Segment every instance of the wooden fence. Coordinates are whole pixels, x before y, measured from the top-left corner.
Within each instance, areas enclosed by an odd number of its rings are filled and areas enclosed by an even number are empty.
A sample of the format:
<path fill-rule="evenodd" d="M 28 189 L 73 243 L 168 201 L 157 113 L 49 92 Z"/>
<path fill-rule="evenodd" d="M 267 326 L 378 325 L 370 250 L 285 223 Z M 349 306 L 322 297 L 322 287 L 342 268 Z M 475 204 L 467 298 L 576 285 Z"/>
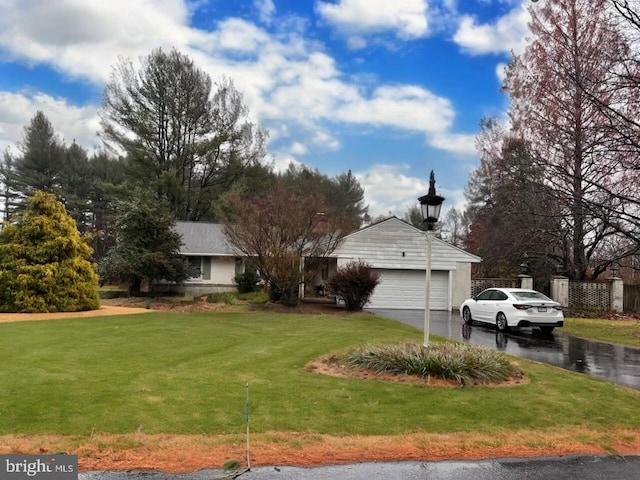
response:
<path fill-rule="evenodd" d="M 624 311 L 631 312 L 640 312 L 640 284 L 631 285 L 624 284 L 624 294 L 623 307 Z"/>

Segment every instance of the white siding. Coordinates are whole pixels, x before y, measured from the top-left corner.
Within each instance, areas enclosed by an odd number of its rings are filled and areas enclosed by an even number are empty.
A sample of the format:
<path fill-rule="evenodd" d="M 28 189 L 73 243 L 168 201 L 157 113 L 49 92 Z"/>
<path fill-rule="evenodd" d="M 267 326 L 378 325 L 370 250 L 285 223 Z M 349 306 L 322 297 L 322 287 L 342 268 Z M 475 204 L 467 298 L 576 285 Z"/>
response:
<path fill-rule="evenodd" d="M 425 232 L 421 231 L 401 220 L 394 217 L 348 235 L 331 256 L 337 259 L 337 267 L 341 267 L 350 262 L 359 260 L 368 263 L 381 274 L 382 281 L 376 288 L 368 305 L 369 308 L 401 308 L 424 309 L 427 236 Z M 432 244 L 431 263 L 432 267 L 431 308 L 437 310 L 448 310 L 470 296 L 470 264 L 479 262 L 480 258 L 434 237 Z"/>
<path fill-rule="evenodd" d="M 211 257 L 211 283 L 227 285 L 230 284 L 234 284 L 234 280 L 236 272 L 236 266 L 235 257 Z"/>
<path fill-rule="evenodd" d="M 354 260 L 363 260 L 375 268 L 395 269 L 424 270 L 426 262 L 426 237 L 425 233 L 396 218 L 392 218 L 383 222 L 360 230 L 346 237 L 343 242 L 335 251 L 332 256 L 339 258 L 339 266 Z M 433 270 L 456 270 L 458 262 L 478 262 L 479 258 L 434 237 L 432 245 L 432 256 L 431 261 Z"/>
<path fill-rule="evenodd" d="M 216 256 L 212 257 L 204 257 L 203 262 L 210 263 L 210 279 L 196 278 L 186 280 L 185 283 L 190 284 L 203 283 L 217 285 L 229 285 L 233 287 L 236 270 L 235 261 L 236 257 L 222 256 Z M 209 266 L 203 266 L 203 270 Z"/>
<path fill-rule="evenodd" d="M 471 263 L 458 263 L 458 269 L 452 272 L 451 308 L 455 310 L 459 308 L 461 304 L 471 296 Z"/>
<path fill-rule="evenodd" d="M 366 308 L 373 308 L 424 309 L 425 287 L 425 270 L 400 270 L 374 269 L 380 276 L 380 283 L 376 288 Z M 430 310 L 446 310 L 450 308 L 449 295 L 449 271 L 432 271 L 431 278 L 430 301 Z"/>

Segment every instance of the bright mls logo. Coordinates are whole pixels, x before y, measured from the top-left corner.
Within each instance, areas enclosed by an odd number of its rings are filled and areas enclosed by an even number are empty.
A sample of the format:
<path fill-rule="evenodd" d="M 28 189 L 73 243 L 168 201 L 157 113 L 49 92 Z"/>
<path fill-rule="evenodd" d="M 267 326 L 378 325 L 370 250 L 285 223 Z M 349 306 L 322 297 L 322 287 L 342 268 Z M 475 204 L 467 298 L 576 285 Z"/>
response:
<path fill-rule="evenodd" d="M 5 480 L 31 479 L 46 480 L 77 480 L 78 476 L 78 459 L 77 455 L 0 455 L 0 479 Z"/>

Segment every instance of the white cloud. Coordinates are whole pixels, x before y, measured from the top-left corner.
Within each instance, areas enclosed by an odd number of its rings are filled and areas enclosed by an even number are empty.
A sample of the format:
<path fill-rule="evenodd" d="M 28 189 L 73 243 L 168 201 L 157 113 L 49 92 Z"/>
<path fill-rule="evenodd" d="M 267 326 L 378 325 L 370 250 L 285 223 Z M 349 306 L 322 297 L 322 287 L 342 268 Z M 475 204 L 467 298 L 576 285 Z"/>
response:
<path fill-rule="evenodd" d="M 51 123 L 57 135 L 68 144 L 74 140 L 80 145 L 86 148 L 91 152 L 98 149 L 101 145 L 96 133 L 99 128 L 99 120 L 95 106 L 84 106 L 80 107 L 71 105 L 62 99 L 39 93 L 33 95 L 20 93 L 0 92 L 0 150 L 3 151 L 8 148 L 15 152 L 16 144 L 22 137 L 23 130 L 29 123 L 38 110 L 43 111 Z"/>
<path fill-rule="evenodd" d="M 367 44 L 366 40 L 363 37 L 359 36 L 350 36 L 347 41 L 347 46 L 349 49 L 354 51 L 359 50 L 366 48 Z"/>
<path fill-rule="evenodd" d="M 287 170 L 292 163 L 297 166 L 302 165 L 302 162 L 298 161 L 295 157 L 287 152 L 283 151 L 278 151 L 268 157 L 268 161 L 273 167 L 276 172 L 283 172 Z"/>
<path fill-rule="evenodd" d="M 318 2 L 316 6 L 318 13 L 327 21 L 346 33 L 372 34 L 390 31 L 395 33 L 400 39 L 410 39 L 424 37 L 428 33 L 427 10 L 427 0 L 341 0 L 337 3 Z"/>
<path fill-rule="evenodd" d="M 37 0 L 26 2 L 19 0 L 4 0 L 0 20 L 0 46 L 8 57 L 20 60 L 30 64 L 49 64 L 69 77 L 89 80 L 100 83 L 106 81 L 113 65 L 119 56 L 135 58 L 146 55 L 151 49 L 161 46 L 169 48 L 173 46 L 180 47 L 194 40 L 197 35 L 187 27 L 189 19 L 189 10 L 183 0 L 110 0 L 106 2 L 91 2 L 83 0 Z"/>
<path fill-rule="evenodd" d="M 0 47 L 8 58 L 32 65 L 48 65 L 68 76 L 91 82 L 100 88 L 104 85 L 119 55 L 136 59 L 147 55 L 154 47 L 177 48 L 188 55 L 215 80 L 223 73 L 233 79 L 255 119 L 271 130 L 271 140 L 289 138 L 288 145 L 300 144 L 287 153 L 277 152 L 277 162 L 286 164 L 302 153 L 302 148 L 334 151 L 341 148 L 340 138 L 331 129 L 338 125 L 368 126 L 422 134 L 435 147 L 447 150 L 465 150 L 466 139 L 451 132 L 455 115 L 451 102 L 422 87 L 410 85 L 381 85 L 371 91 L 365 87 L 369 82 L 352 76 L 347 78 L 324 48 L 305 38 L 303 20 L 293 20 L 273 34 L 258 25 L 239 18 L 228 18 L 213 26 L 211 31 L 199 30 L 189 26 L 191 12 L 186 2 L 179 0 L 111 0 L 107 2 L 92 2 L 85 0 L 35 0 L 28 2 L 17 0 L 0 0 L 6 7 L 0 18 Z M 100 144 L 95 132 L 99 130 L 95 106 L 78 107 L 44 94 L 0 92 L 0 146 L 13 145 L 36 110 L 42 109 L 68 142 L 74 138 L 82 145 L 93 148 Z M 399 36 L 414 37 L 426 34 L 426 2 L 417 0 L 345 0 L 335 4 L 320 2 L 317 6 L 337 23 L 362 33 L 390 30 Z M 275 14 L 272 0 L 256 0 L 254 6 L 267 16 Z"/>
<path fill-rule="evenodd" d="M 315 132 L 315 133 L 312 139 L 313 143 L 324 148 L 325 149 L 333 151 L 339 150 L 341 146 L 340 142 L 328 133 L 324 131 L 319 130 Z"/>
<path fill-rule="evenodd" d="M 445 132 L 429 135 L 429 144 L 434 147 L 457 155 L 468 156 L 473 156 L 477 155 L 477 151 L 475 147 L 475 134 L 456 134 Z"/>
<path fill-rule="evenodd" d="M 474 17 L 467 15 L 461 16 L 458 28 L 452 39 L 466 51 L 473 55 L 479 55 L 491 53 L 497 54 L 508 53 L 513 50 L 517 53 L 522 52 L 526 43 L 527 24 L 530 17 L 523 4 L 519 7 L 515 8 L 492 24 L 478 24 Z"/>
<path fill-rule="evenodd" d="M 291 154 L 300 156 L 301 155 L 305 155 L 309 153 L 309 149 L 303 144 L 300 142 L 295 142 L 291 145 L 290 150 Z"/>
<path fill-rule="evenodd" d="M 254 5 L 258 12 L 260 20 L 264 23 L 271 23 L 272 18 L 276 11 L 276 8 L 274 4 L 273 0 L 254 0 Z"/>
<path fill-rule="evenodd" d="M 496 67 L 496 75 L 501 86 L 502 85 L 503 85 L 506 78 L 506 72 L 505 70 L 508 64 L 500 62 Z"/>
<path fill-rule="evenodd" d="M 238 18 L 230 18 L 220 22 L 216 31 L 203 37 L 212 53 L 232 52 L 243 53 L 256 53 L 266 44 L 270 43 L 269 35 L 262 29 L 251 23 Z"/>
<path fill-rule="evenodd" d="M 450 128 L 455 114 L 450 101 L 442 97 L 437 96 L 422 87 L 406 85 L 399 85 L 395 86 L 382 86 L 377 88 L 369 99 L 361 97 L 346 103 L 335 113 L 338 119 L 345 121 L 355 123 L 396 128 L 421 132 L 439 132 Z"/>
<path fill-rule="evenodd" d="M 417 203 L 417 198 L 425 194 L 428 188 L 428 180 L 411 177 L 404 172 L 410 168 L 405 164 L 390 165 L 386 164 L 375 164 L 367 171 L 354 174 L 365 191 L 365 203 L 369 205 L 369 214 L 374 217 L 391 213 L 402 218 L 411 206 Z"/>
<path fill-rule="evenodd" d="M 390 213 L 400 218 L 404 218 L 410 207 L 418 205 L 418 198 L 427 193 L 429 187 L 428 172 L 424 172 L 426 176 L 418 178 L 407 175 L 410 166 L 406 164 L 375 164 L 366 171 L 354 173 L 360 184 L 365 189 L 365 203 L 369 205 L 369 214 L 374 218 L 381 215 L 386 215 Z M 444 188 L 437 182 L 437 193 L 445 197 L 441 219 L 449 209 L 454 207 L 463 210 L 466 206 L 466 201 L 463 189 L 449 190 Z"/>

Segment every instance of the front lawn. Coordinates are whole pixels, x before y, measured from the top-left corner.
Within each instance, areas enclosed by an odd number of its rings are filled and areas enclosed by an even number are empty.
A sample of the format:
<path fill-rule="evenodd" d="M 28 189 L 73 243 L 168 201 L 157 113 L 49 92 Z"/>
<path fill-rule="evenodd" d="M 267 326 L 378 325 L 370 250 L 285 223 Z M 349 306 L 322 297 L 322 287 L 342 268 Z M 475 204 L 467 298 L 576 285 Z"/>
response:
<path fill-rule="evenodd" d="M 640 347 L 640 320 L 635 319 L 623 320 L 615 320 L 584 318 L 567 318 L 563 327 L 560 332 L 569 335 L 606 342 L 627 345 L 636 347 Z"/>
<path fill-rule="evenodd" d="M 258 313 L 214 314 L 151 313 L 140 315 L 0 324 L 0 433 L 89 435 L 93 432 L 122 433 L 126 432 L 204 434 L 242 433 L 245 423 L 245 383 L 250 384 L 251 432 L 311 432 L 338 435 L 390 435 L 412 432 L 477 432 L 491 435 L 504 431 L 582 427 L 601 431 L 640 428 L 640 392 L 541 364 L 517 360 L 531 382 L 527 384 L 507 387 L 438 388 L 325 376 L 304 371 L 305 364 L 317 357 L 356 345 L 421 340 L 421 332 L 399 323 L 366 314 L 349 316 Z"/>

